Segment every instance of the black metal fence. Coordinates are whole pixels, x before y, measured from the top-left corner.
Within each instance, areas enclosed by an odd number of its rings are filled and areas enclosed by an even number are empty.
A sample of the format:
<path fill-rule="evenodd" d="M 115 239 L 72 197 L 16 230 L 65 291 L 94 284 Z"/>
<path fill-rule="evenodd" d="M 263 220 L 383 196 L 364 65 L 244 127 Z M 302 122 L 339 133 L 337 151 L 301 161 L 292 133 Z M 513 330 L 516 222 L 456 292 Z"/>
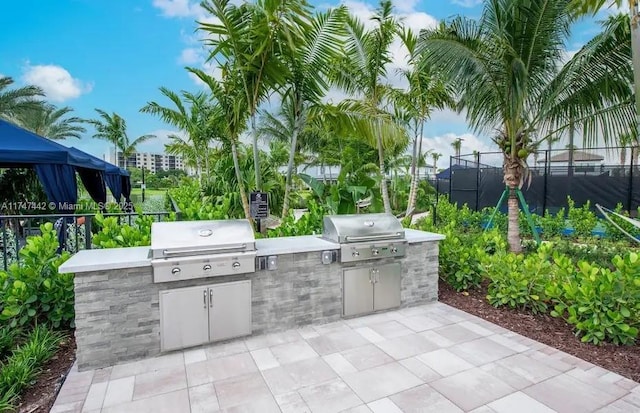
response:
<path fill-rule="evenodd" d="M 590 200 L 592 206 L 596 203 L 612 209 L 621 204 L 632 216 L 636 216 L 640 201 L 640 169 L 638 156 L 640 151 L 630 148 L 592 148 L 588 149 L 574 149 L 572 156 L 567 149 L 559 150 L 545 150 L 529 156 L 527 160 L 532 178 L 524 184 L 522 191 L 531 211 L 540 214 L 547 210 L 553 213 L 562 208 L 567 208 L 567 197 L 571 197 L 579 207 Z M 439 180 L 439 186 L 447 188 L 442 193 L 448 192 L 451 201 L 466 205 L 475 210 L 495 206 L 505 187 L 501 152 L 490 152 L 450 157 L 449 179 Z"/>
<path fill-rule="evenodd" d="M 55 215 L 0 215 L 0 269 L 6 270 L 11 263 L 19 260 L 19 251 L 26 243 L 27 237 L 40 234 L 40 225 L 49 222 L 57 226 L 58 238 L 64 250 L 74 253 L 84 249 L 90 249 L 94 247 L 92 240 L 95 229 L 94 222 L 95 214 L 84 214 L 80 215 L 66 214 L 59 214 Z M 135 225 L 135 221 L 139 214 L 135 213 L 103 213 L 103 217 L 116 217 L 119 224 Z M 150 216 L 156 221 L 160 221 L 169 216 L 171 212 L 154 212 L 150 213 L 143 213 L 144 216 Z"/>

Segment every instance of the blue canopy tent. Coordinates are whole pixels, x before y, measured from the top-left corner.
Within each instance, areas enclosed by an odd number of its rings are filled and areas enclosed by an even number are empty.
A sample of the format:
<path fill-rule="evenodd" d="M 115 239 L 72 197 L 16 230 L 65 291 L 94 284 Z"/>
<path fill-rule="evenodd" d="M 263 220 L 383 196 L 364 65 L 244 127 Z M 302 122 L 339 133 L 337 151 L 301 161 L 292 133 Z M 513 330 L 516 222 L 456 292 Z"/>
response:
<path fill-rule="evenodd" d="M 104 167 L 104 181 L 118 204 L 121 199 L 123 191 L 123 179 L 128 181 L 129 172 L 124 169 L 100 159 L 92 155 L 86 153 L 74 147 L 69 147 L 68 150 L 72 153 L 78 156 L 84 156 L 95 162 L 102 164 Z"/>

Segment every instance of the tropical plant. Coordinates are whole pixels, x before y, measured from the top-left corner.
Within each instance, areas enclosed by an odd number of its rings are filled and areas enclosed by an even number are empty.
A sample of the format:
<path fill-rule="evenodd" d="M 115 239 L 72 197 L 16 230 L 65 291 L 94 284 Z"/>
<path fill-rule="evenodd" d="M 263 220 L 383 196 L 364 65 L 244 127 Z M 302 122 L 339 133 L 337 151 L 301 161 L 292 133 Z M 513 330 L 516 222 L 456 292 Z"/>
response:
<path fill-rule="evenodd" d="M 112 216 L 108 217 L 98 214 L 95 218 L 100 229 L 101 230 L 92 236 L 92 243 L 97 248 L 117 248 L 141 246 L 147 246 L 151 245 L 150 239 L 153 220 L 152 216 L 139 214 L 133 225 L 129 225 L 121 223 L 118 217 Z"/>
<path fill-rule="evenodd" d="M 87 120 L 87 123 L 91 124 L 95 129 L 95 134 L 91 137 L 104 140 L 114 145 L 114 155 L 117 160 L 117 152 L 121 141 L 126 133 L 126 123 L 124 119 L 115 112 L 110 114 L 100 109 L 95 109 L 100 118 Z"/>
<path fill-rule="evenodd" d="M 36 109 L 43 103 L 36 98 L 45 95 L 41 88 L 34 86 L 26 86 L 12 89 L 8 89 L 15 81 L 10 77 L 0 76 L 0 118 L 11 119 L 27 110 Z"/>
<path fill-rule="evenodd" d="M 194 94 L 190 92 L 183 91 L 179 94 L 161 86 L 160 90 L 163 95 L 169 99 L 175 108 L 166 107 L 154 102 L 149 102 L 140 111 L 157 116 L 166 123 L 175 127 L 186 134 L 186 139 L 177 134 L 169 135 L 170 143 L 165 146 L 168 153 L 182 156 L 185 162 L 196 169 L 198 174 L 202 179 L 203 169 L 205 175 L 209 175 L 210 145 L 212 141 L 221 141 L 221 123 L 212 122 L 212 113 L 214 109 L 211 104 L 209 95 L 202 93 Z"/>
<path fill-rule="evenodd" d="M 245 2 L 238 6 L 229 0 L 205 0 L 201 5 L 216 21 L 212 23 L 199 22 L 199 29 L 208 33 L 206 44 L 211 47 L 210 59 L 218 61 L 228 71 L 235 72 L 231 75 L 236 81 L 235 87 L 240 89 L 242 93 L 238 98 L 244 99 L 242 118 L 250 118 L 253 143 L 253 149 L 256 189 L 262 190 L 262 182 L 260 174 L 258 140 L 256 117 L 259 105 L 276 89 L 283 85 L 289 74 L 289 69 L 281 57 L 294 52 L 303 37 L 303 29 L 308 26 L 309 6 L 304 0 L 260 0 L 255 3 Z"/>
<path fill-rule="evenodd" d="M 411 161 L 411 182 L 406 211 L 407 217 L 414 212 L 417 198 L 418 174 L 420 163 L 423 159 L 422 144 L 424 137 L 424 127 L 433 109 L 443 109 L 454 105 L 451 87 L 442 81 L 442 79 L 438 74 L 416 61 L 421 57 L 416 52 L 418 36 L 410 29 L 404 29 L 400 37 L 409 54 L 411 68 L 400 71 L 408 83 L 408 89 L 395 92 L 393 98 L 396 108 L 400 109 L 400 117 L 404 119 L 413 135 L 413 149 Z"/>
<path fill-rule="evenodd" d="M 573 58 L 563 65 L 558 64 L 562 59 L 573 19 L 568 10 L 569 0 L 538 1 L 526 0 L 494 0 L 485 2 L 482 17 L 478 20 L 459 17 L 434 29 L 422 32 L 419 47 L 426 63 L 436 68 L 454 84 L 461 99 L 460 108 L 466 110 L 467 118 L 474 129 L 495 134 L 495 140 L 504 154 L 504 181 L 509 191 L 508 206 L 509 225 L 508 234 L 510 249 L 516 252 L 521 251 L 516 189 L 524 185 L 528 174 L 526 158 L 541 142 L 567 129 L 570 123 L 582 130 L 585 142 L 592 142 L 601 137 L 606 143 L 615 141 L 620 134 L 631 130 L 634 120 L 631 51 L 628 29 L 618 18 L 611 18 L 604 26 L 605 30 L 584 46 Z"/>
<path fill-rule="evenodd" d="M 361 96 L 361 99 L 347 99 L 340 106 L 343 111 L 353 116 L 361 115 L 366 118 L 367 129 L 360 132 L 377 149 L 380 180 L 380 188 L 385 212 L 392 213 L 391 209 L 385 165 L 385 148 L 396 146 L 406 147 L 407 141 L 406 131 L 393 121 L 393 115 L 386 110 L 390 89 L 384 80 L 387 74 L 387 65 L 392 61 L 390 47 L 399 32 L 399 23 L 392 13 L 392 2 L 388 0 L 381 0 L 379 6 L 371 20 L 375 27 L 367 31 L 362 22 L 352 15 L 347 21 L 347 37 L 344 56 L 337 62 L 334 80 L 337 85 L 354 96 Z"/>
<path fill-rule="evenodd" d="M 457 162 L 459 162 L 459 159 L 461 155 L 461 150 L 463 138 L 456 138 L 451 144 L 451 146 L 454 150 L 454 154 L 456 158 Z"/>
<path fill-rule="evenodd" d="M 442 156 L 442 154 L 434 152 L 431 152 L 431 156 L 433 161 L 433 168 L 434 174 L 437 174 L 437 162 Z"/>
<path fill-rule="evenodd" d="M 15 116 L 16 121 L 24 128 L 38 135 L 54 140 L 60 140 L 70 138 L 75 138 L 80 139 L 87 130 L 81 125 L 84 121 L 80 118 L 74 116 L 70 117 L 64 117 L 74 110 L 69 107 L 58 108 L 53 105 L 45 103 L 37 107 L 25 109 Z"/>

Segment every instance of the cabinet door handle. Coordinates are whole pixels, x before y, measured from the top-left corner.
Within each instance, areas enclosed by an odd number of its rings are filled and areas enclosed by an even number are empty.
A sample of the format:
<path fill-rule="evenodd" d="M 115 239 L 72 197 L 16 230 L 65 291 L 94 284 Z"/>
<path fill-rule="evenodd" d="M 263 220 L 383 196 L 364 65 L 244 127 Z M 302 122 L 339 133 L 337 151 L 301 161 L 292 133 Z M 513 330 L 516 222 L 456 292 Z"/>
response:
<path fill-rule="evenodd" d="M 369 281 L 369 282 L 373 284 L 374 280 L 373 282 L 373 271 L 375 270 L 371 269 L 370 268 Z"/>
<path fill-rule="evenodd" d="M 207 306 L 207 290 L 204 290 L 203 299 L 204 303 L 204 307 L 206 310 Z"/>
<path fill-rule="evenodd" d="M 212 307 L 213 305 L 213 289 L 209 289 L 209 306 Z"/>

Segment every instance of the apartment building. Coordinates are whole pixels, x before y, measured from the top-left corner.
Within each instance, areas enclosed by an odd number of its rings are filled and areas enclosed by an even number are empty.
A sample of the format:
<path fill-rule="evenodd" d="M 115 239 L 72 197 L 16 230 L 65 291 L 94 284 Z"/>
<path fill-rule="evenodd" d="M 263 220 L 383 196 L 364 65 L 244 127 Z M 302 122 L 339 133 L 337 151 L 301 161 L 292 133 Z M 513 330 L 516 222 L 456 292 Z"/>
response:
<path fill-rule="evenodd" d="M 145 168 L 145 170 L 155 173 L 162 170 L 166 171 L 171 170 L 186 170 L 186 169 L 181 156 L 177 155 L 158 154 L 137 152 L 133 154 L 126 159 L 126 165 L 122 152 L 117 152 L 117 160 L 114 152 L 112 151 L 109 155 L 109 161 L 121 167 L 128 167 Z"/>

